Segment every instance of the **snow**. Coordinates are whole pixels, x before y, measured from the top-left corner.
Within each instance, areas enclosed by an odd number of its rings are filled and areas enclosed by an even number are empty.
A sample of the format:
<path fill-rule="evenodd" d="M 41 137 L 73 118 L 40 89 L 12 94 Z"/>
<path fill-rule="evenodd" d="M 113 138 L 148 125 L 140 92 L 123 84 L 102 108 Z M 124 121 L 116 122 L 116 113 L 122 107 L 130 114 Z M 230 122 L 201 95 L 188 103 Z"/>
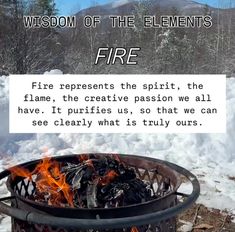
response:
<path fill-rule="evenodd" d="M 117 0 L 112 3 L 112 8 L 117 8 L 123 5 L 125 5 L 129 3 L 130 2 L 132 1 L 129 0 Z"/>
<path fill-rule="evenodd" d="M 8 129 L 8 92 L 9 94 L 8 85 L 8 78 L 4 76 L 5 77 L 1 77 L 0 82 L 0 90 L 1 88 L 0 95 L 0 114 L 1 122 L 0 133 L 0 137 L 4 136 L 7 133 Z"/>
<path fill-rule="evenodd" d="M 47 71 L 43 74 L 47 75 L 49 74 L 52 75 L 63 74 L 63 72 L 62 71 L 58 69 L 53 69 L 55 70 Z"/>
<path fill-rule="evenodd" d="M 235 177 L 235 145 L 234 141 L 235 135 L 235 78 L 227 79 L 227 134 L 40 134 L 28 135 L 29 134 L 20 135 L 8 134 L 8 77 L 0 77 L 0 78 L 0 116 L 1 120 L 0 135 L 0 158 L 0 171 L 13 165 L 42 157 L 46 154 L 53 155 L 67 155 L 72 153 L 93 152 L 124 153 L 155 157 L 159 159 L 164 159 L 184 167 L 194 173 L 199 179 L 201 186 L 201 194 L 197 202 L 209 207 L 220 209 L 226 209 L 235 215 L 235 181 L 229 179 L 229 177 Z M 3 220 L 0 226 L 0 232 L 9 230 L 9 218 L 0 216 L 0 221 Z M 3 183 L 0 182 L 0 197 L 8 195 Z M 191 185 L 182 185 L 180 190 L 186 192 L 191 192 Z M 50 74 L 63 74 L 58 70 L 52 70 Z M 187 227 L 181 230 L 186 231 Z"/>
<path fill-rule="evenodd" d="M 179 229 L 180 232 L 191 232 L 193 229 L 193 224 L 189 222 L 183 221 L 185 220 L 181 220 L 179 221 L 185 225 L 182 225 Z"/>

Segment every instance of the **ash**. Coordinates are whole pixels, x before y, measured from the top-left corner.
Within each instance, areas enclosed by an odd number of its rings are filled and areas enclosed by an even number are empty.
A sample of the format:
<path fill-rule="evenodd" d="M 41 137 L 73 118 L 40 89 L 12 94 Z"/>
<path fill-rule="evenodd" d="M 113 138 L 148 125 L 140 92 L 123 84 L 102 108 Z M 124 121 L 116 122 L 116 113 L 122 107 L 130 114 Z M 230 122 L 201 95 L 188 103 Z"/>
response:
<path fill-rule="evenodd" d="M 80 157 L 80 162 L 77 164 L 68 163 L 62 168 L 62 172 L 66 174 L 66 181 L 71 187 L 74 192 L 73 200 L 75 207 L 90 208 L 110 208 L 142 203 L 150 200 L 155 197 L 153 193 L 151 183 L 142 180 L 137 177 L 134 169 L 127 167 L 115 157 L 109 156 L 102 157 L 97 158 L 91 155 L 90 157 Z"/>

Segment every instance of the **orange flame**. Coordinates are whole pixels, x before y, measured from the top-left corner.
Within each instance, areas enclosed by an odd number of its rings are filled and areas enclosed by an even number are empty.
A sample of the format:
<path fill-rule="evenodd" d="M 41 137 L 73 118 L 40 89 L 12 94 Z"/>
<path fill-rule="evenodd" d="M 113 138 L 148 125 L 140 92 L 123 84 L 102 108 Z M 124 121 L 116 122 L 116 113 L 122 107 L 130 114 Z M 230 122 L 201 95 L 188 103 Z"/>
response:
<path fill-rule="evenodd" d="M 17 176 L 20 176 L 26 178 L 30 178 L 30 180 L 32 176 L 30 172 L 30 171 L 24 168 L 19 166 L 14 166 L 16 167 L 12 168 L 9 169 L 12 175 L 12 179 L 14 180 Z"/>
<path fill-rule="evenodd" d="M 81 162 L 85 161 L 89 159 L 89 156 L 85 154 L 83 154 L 78 157 L 80 162 Z"/>
<path fill-rule="evenodd" d="M 92 161 L 89 157 L 89 155 L 83 154 L 78 157 L 80 163 L 82 163 L 82 162 L 88 166 L 90 166 L 94 168 L 93 162 Z"/>
<path fill-rule="evenodd" d="M 113 158 L 120 163 L 121 163 L 120 156 L 117 154 L 112 154 Z"/>
<path fill-rule="evenodd" d="M 105 176 L 101 177 L 100 178 L 99 184 L 103 185 L 104 186 L 108 184 L 115 179 L 118 175 L 114 170 L 112 170 L 108 172 Z"/>
<path fill-rule="evenodd" d="M 46 157 L 38 164 L 32 172 L 29 172 L 27 169 L 20 167 L 11 168 L 10 170 L 13 175 L 13 177 L 18 176 L 19 176 L 32 179 L 32 175 L 36 175 L 36 182 L 35 180 L 37 192 L 38 191 L 43 194 L 47 193 L 50 194 L 50 198 L 48 203 L 52 205 L 59 205 L 66 200 L 68 204 L 72 207 L 74 206 L 73 201 L 73 194 L 70 187 L 66 182 L 66 178 L 65 174 L 60 173 L 60 166 L 58 162 L 47 157 Z"/>
<path fill-rule="evenodd" d="M 136 228 L 138 227 L 133 226 L 131 229 L 131 232 L 138 232 L 140 231 Z"/>
<path fill-rule="evenodd" d="M 94 168 L 94 166 L 92 160 L 89 159 L 85 161 L 85 163 L 86 165 Z"/>

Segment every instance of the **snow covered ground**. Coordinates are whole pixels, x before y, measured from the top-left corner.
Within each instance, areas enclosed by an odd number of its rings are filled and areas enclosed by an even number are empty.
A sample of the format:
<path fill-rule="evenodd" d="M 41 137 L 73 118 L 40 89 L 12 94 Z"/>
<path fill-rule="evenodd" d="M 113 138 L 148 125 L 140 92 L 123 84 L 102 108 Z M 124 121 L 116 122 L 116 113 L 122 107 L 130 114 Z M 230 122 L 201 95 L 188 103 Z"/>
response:
<path fill-rule="evenodd" d="M 235 136 L 235 78 L 227 79 L 227 134 L 45 134 L 23 135 L 8 134 L 8 77 L 0 77 L 0 117 L 1 121 L 0 134 L 0 171 L 15 164 L 20 163 L 42 157 L 46 149 L 48 154 L 57 155 L 62 155 L 74 153 L 89 152 L 107 152 L 135 154 L 154 157 L 170 161 L 186 168 L 198 176 L 201 184 L 201 194 L 197 202 L 206 206 L 221 209 L 226 209 L 235 214 L 235 181 L 228 177 L 235 177 L 235 144 L 234 140 Z M 10 221 L 8 217 L 2 219 L 0 214 L 0 230 L 5 232 L 10 230 L 9 223 Z M 2 197 L 8 194 L 3 183 L 0 182 L 0 196 Z"/>

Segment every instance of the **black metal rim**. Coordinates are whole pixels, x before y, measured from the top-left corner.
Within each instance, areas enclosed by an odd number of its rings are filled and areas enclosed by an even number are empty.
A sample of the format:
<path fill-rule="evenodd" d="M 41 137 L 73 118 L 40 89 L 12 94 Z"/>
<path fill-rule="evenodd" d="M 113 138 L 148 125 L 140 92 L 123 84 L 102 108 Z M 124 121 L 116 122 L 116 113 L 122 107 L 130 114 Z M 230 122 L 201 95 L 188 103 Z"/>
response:
<path fill-rule="evenodd" d="M 175 216 L 183 211 L 189 207 L 195 202 L 198 197 L 200 193 L 200 186 L 198 181 L 196 177 L 192 173 L 185 169 L 175 164 L 165 161 L 153 158 L 146 157 L 140 156 L 130 155 L 130 156 L 147 159 L 157 162 L 166 166 L 174 170 L 180 174 L 184 176 L 191 182 L 193 189 L 191 194 L 187 195 L 176 192 L 173 194 L 180 195 L 184 195 L 185 197 L 184 201 L 177 204 L 177 205 L 167 209 L 147 214 L 139 215 L 131 217 L 120 218 L 104 219 L 76 219 L 72 218 L 58 217 L 32 212 L 27 211 L 20 209 L 14 208 L 7 205 L 0 201 L 0 212 L 1 212 L 14 218 L 36 224 L 44 224 L 52 226 L 59 226 L 67 228 L 76 228 L 87 229 L 91 228 L 96 229 L 122 228 L 124 227 L 139 226 L 139 225 L 155 223 Z M 10 175 L 10 171 L 7 170 L 0 173 L 0 180 Z"/>

